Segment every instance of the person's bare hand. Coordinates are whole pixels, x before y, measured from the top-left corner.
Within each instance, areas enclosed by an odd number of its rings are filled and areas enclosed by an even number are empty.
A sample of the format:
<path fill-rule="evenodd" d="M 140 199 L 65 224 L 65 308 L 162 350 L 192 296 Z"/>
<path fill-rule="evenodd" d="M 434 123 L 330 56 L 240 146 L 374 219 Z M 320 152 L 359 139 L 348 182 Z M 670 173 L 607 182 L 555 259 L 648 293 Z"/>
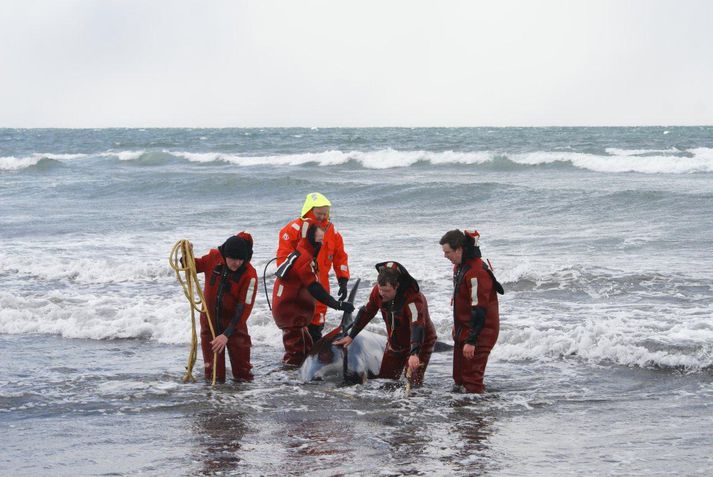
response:
<path fill-rule="evenodd" d="M 213 353 L 219 353 L 223 352 L 226 346 L 228 339 L 223 333 L 210 342 L 212 348 Z"/>
<path fill-rule="evenodd" d="M 348 336 L 346 336 L 342 338 L 333 342 L 334 345 L 347 347 L 352 343 L 353 339 Z"/>

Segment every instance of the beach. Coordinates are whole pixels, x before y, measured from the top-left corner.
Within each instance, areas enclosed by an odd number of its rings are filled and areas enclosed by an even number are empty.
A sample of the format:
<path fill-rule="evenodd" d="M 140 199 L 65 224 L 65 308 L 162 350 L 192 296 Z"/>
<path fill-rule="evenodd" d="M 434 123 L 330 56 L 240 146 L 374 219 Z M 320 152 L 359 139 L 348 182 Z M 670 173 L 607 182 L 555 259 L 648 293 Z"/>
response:
<path fill-rule="evenodd" d="M 713 263 L 709 224 L 713 223 L 713 127 L 644 128 L 108 129 L 0 129 L 0 422 L 6 437 L 0 456 L 0 472 L 4 475 L 504 475 L 706 475 L 712 463 L 709 450 L 713 442 Z M 276 251 L 278 230 L 297 215 L 307 192 L 323 192 L 332 202 L 332 221 L 343 236 L 353 278 L 363 279 L 356 304 L 363 304 L 376 277 L 374 265 L 387 259 L 402 262 L 420 283 L 441 341 L 450 342 L 452 269 L 437 240 L 450 228 L 475 228 L 481 233 L 481 247 L 506 291 L 500 302 L 501 332 L 486 371 L 487 392 L 481 396 L 453 393 L 449 352 L 434 354 L 423 387 L 406 397 L 402 387 L 373 379 L 363 386 L 342 386 L 335 382 L 301 383 L 298 372 L 281 366 L 281 334 L 272 321 L 262 283 L 263 270 Z M 190 340 L 189 308 L 167 260 L 175 241 L 190 239 L 198 256 L 243 229 L 253 234 L 260 288 L 249 324 L 255 382 L 210 386 L 202 382 L 181 384 Z M 384 334 L 384 325 L 376 318 L 368 329 Z M 339 315 L 330 313 L 327 328 L 338 325 Z M 270 293 L 274 265 L 268 266 L 266 276 Z"/>

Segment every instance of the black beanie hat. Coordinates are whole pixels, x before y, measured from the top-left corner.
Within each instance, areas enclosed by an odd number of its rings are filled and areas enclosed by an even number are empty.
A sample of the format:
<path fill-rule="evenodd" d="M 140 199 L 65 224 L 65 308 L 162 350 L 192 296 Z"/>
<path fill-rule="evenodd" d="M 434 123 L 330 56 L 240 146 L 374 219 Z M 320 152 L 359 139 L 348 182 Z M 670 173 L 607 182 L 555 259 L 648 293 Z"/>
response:
<path fill-rule="evenodd" d="M 230 258 L 234 259 L 247 260 L 250 253 L 250 247 L 247 242 L 247 241 L 242 238 L 235 236 L 230 236 L 219 248 L 220 251 L 225 258 Z"/>

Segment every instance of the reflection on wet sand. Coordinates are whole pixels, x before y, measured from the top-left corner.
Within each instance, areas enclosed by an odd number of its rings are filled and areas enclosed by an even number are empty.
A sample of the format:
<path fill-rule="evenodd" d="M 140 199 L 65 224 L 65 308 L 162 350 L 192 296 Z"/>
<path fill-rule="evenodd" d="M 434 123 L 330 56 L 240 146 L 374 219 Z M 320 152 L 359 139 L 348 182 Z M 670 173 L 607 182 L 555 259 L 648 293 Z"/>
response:
<path fill-rule="evenodd" d="M 201 412 L 195 417 L 194 427 L 197 446 L 195 459 L 201 463 L 200 475 L 217 475 L 221 473 L 230 474 L 235 472 L 237 467 L 244 459 L 239 455 L 242 448 L 241 441 L 245 434 L 247 427 L 244 421 L 244 412 L 238 411 L 209 409 Z"/>
<path fill-rule="evenodd" d="M 390 475 L 476 475 L 498 470 L 500 455 L 491 448 L 497 413 L 491 401 L 496 398 L 453 394 L 443 389 L 423 387 L 406 397 L 399 383 L 371 383 L 367 386 L 347 387 L 326 383 L 308 386 L 283 382 L 268 390 L 253 386 L 224 394 L 220 393 L 199 405 L 193 420 L 194 447 L 193 462 L 199 467 L 194 473 L 205 475 Z"/>
<path fill-rule="evenodd" d="M 488 410 L 485 400 L 473 397 L 452 400 L 450 404 L 449 423 L 449 429 L 453 446 L 448 456 L 444 458 L 453 473 L 461 475 L 483 475 L 496 469 L 498 459 L 494 456 L 492 447 L 489 441 L 494 433 L 494 425 L 496 418 L 492 410 Z"/>
<path fill-rule="evenodd" d="M 306 413 L 302 412 L 292 412 L 283 429 L 286 439 L 284 445 L 288 452 L 288 459 L 293 462 L 311 463 L 319 467 L 326 468 L 351 459 L 353 455 L 353 445 L 352 440 L 353 436 L 351 423 L 337 420 L 327 420 L 317 412 Z"/>
<path fill-rule="evenodd" d="M 429 430 L 429 426 L 422 422 L 414 422 L 407 424 L 399 424 L 384 429 L 388 431 L 381 434 L 381 440 L 389 445 L 385 450 L 385 460 L 389 462 L 385 467 L 385 471 L 393 473 L 397 475 L 419 475 L 425 470 L 421 464 L 420 458 L 427 452 L 432 440 Z"/>

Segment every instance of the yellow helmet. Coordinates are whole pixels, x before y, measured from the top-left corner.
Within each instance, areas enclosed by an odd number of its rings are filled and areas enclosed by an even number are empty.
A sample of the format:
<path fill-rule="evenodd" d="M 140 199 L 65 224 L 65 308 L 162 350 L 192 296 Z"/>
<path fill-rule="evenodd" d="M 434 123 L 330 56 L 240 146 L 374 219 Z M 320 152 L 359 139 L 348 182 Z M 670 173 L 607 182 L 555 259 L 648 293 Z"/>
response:
<path fill-rule="evenodd" d="M 301 217 L 304 218 L 307 213 L 311 210 L 316 207 L 320 207 L 327 206 L 331 207 L 331 203 L 322 193 L 315 192 L 307 194 L 307 195 L 301 211 Z"/>

